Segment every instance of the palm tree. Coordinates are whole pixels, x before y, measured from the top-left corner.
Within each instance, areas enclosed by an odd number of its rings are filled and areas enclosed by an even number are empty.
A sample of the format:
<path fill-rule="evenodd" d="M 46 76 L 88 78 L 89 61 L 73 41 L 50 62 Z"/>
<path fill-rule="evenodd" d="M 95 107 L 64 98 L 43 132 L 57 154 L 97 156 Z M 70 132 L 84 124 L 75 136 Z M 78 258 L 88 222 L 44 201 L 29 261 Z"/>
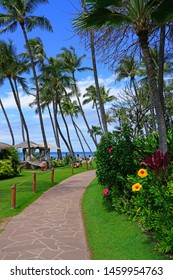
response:
<path fill-rule="evenodd" d="M 72 158 L 75 159 L 75 157 L 72 145 L 69 131 L 67 123 L 63 113 L 61 103 L 66 94 L 66 89 L 64 88 L 70 86 L 70 77 L 62 74 L 61 68 L 61 64 L 59 60 L 55 58 L 49 58 L 48 60 L 49 64 L 44 66 L 42 69 L 44 73 L 40 75 L 40 78 L 42 86 L 41 92 L 45 92 L 45 97 L 49 99 L 49 102 L 53 102 L 54 114 L 56 125 L 60 134 L 68 149 L 71 154 Z M 67 133 L 68 143 L 61 131 L 59 124 L 57 124 L 57 115 L 58 111 L 60 113 L 65 125 L 66 131 Z M 44 102 L 44 97 L 42 98 L 43 102 Z"/>
<path fill-rule="evenodd" d="M 105 86 L 100 86 L 100 92 L 102 100 L 102 101 L 104 104 L 108 102 L 111 102 L 116 100 L 116 97 L 114 95 L 110 95 L 110 90 L 112 89 L 107 89 L 106 91 Z"/>
<path fill-rule="evenodd" d="M 77 102 L 76 100 L 72 102 L 70 99 L 70 98 L 67 97 L 63 100 L 62 105 L 62 109 L 63 113 L 67 116 L 68 115 L 70 115 L 72 123 L 74 128 L 79 142 L 85 158 L 86 158 L 86 154 L 84 148 L 84 147 L 79 134 L 77 128 L 75 124 L 74 117 L 74 116 L 77 117 L 79 112 L 80 112 L 80 109 L 78 105 L 77 106 Z"/>
<path fill-rule="evenodd" d="M 96 143 L 98 144 L 97 140 L 97 136 L 100 135 L 100 136 L 104 134 L 103 133 L 101 129 L 101 127 L 97 126 L 93 126 L 92 124 L 92 131 L 95 138 Z"/>
<path fill-rule="evenodd" d="M 80 99 L 80 93 L 78 88 L 76 79 L 75 74 L 76 71 L 83 72 L 81 71 L 92 70 L 90 67 L 81 67 L 83 58 L 87 57 L 84 55 L 83 55 L 79 57 L 77 55 L 74 48 L 72 46 L 68 49 L 64 47 L 62 50 L 63 52 L 57 55 L 58 59 L 61 60 L 62 64 L 64 68 L 64 71 L 71 74 L 72 76 L 72 90 L 76 97 L 78 101 L 78 102 L 81 112 L 83 118 L 89 133 L 95 145 L 96 145 L 94 136 L 93 135 L 84 112 Z"/>
<path fill-rule="evenodd" d="M 15 143 L 13 131 L 9 120 L 8 116 L 4 107 L 1 98 L 0 100 L 0 105 L 2 109 L 4 115 L 9 129 L 12 140 L 12 145 L 15 145 Z"/>
<path fill-rule="evenodd" d="M 87 88 L 86 89 L 86 93 L 82 96 L 85 98 L 87 98 L 83 100 L 83 105 L 85 105 L 91 102 L 92 102 L 92 106 L 93 110 L 95 106 L 96 109 L 97 115 L 98 116 L 99 124 L 103 131 L 102 124 L 99 112 L 98 102 L 96 90 L 96 89 L 97 88 L 92 85 L 91 85 Z M 100 93 L 100 90 L 99 91 Z"/>
<path fill-rule="evenodd" d="M 112 25 L 116 27 L 120 26 L 124 23 L 132 25 L 135 32 L 138 37 L 139 43 L 143 53 L 144 59 L 146 66 L 148 79 L 152 97 L 151 99 L 153 103 L 152 106 L 155 107 L 158 126 L 159 142 L 159 147 L 162 153 L 166 153 L 167 149 L 166 134 L 166 128 L 164 116 L 161 102 L 158 90 L 157 80 L 155 74 L 155 70 L 149 44 L 149 37 L 154 28 L 155 28 L 162 23 L 165 23 L 170 20 L 170 18 L 173 14 L 173 5 L 172 1 L 168 0 L 157 1 L 155 0 L 147 0 L 143 1 L 139 0 L 128 0 L 124 7 L 124 1 L 116 0 L 103 1 L 103 0 L 92 1 L 86 0 L 90 7 L 89 14 L 87 13 L 81 15 L 76 22 L 76 27 L 86 29 L 95 27 L 99 28 L 103 26 L 108 26 Z"/>
<path fill-rule="evenodd" d="M 28 86 L 27 88 L 26 80 L 23 78 L 19 76 L 24 73 L 29 70 L 28 69 L 26 62 L 27 61 L 20 60 L 16 53 L 16 51 L 15 47 L 12 43 L 12 41 L 10 41 L 8 45 L 5 41 L 1 41 L 0 44 L 0 83 L 3 84 L 6 79 L 9 81 L 13 94 L 16 103 L 20 116 L 22 123 L 25 129 L 26 134 L 29 153 L 29 157 L 31 153 L 30 146 L 29 133 L 27 125 L 22 111 L 20 102 L 17 83 L 19 83 L 22 87 L 22 88 L 26 93 L 28 90 Z"/>
<path fill-rule="evenodd" d="M 40 37 L 36 37 L 36 38 L 29 39 L 29 43 L 32 53 L 35 64 L 36 66 L 37 64 L 40 69 L 43 67 L 44 63 L 44 61 L 47 57 L 45 52 L 44 49 L 43 43 Z M 27 45 L 25 43 L 26 52 L 21 53 L 20 55 L 27 59 L 31 58 L 29 56 Z"/>
<path fill-rule="evenodd" d="M 39 89 L 38 81 L 36 72 L 34 60 L 31 48 L 29 42 L 28 38 L 27 33 L 31 31 L 36 27 L 46 28 L 48 31 L 52 31 L 51 25 L 47 18 L 38 16 L 32 15 L 34 11 L 38 5 L 48 3 L 48 0 L 28 0 L 30 1 L 24 0 L 0 0 L 0 6 L 8 13 L 0 13 L 0 28 L 1 26 L 0 32 L 1 34 L 8 31 L 14 32 L 19 24 L 22 30 L 29 54 L 32 69 L 35 83 L 36 91 L 36 98 L 39 116 L 41 130 L 46 153 L 50 167 L 51 165 L 49 151 L 47 143 L 43 120 L 42 115 L 40 104 Z"/>
<path fill-rule="evenodd" d="M 141 70 L 141 65 L 140 61 L 134 59 L 134 57 L 130 56 L 126 56 L 125 58 L 121 60 L 119 65 L 116 69 L 115 74 L 116 72 L 117 76 L 116 80 L 119 81 L 126 78 L 130 78 L 130 88 L 133 86 L 134 91 L 135 95 L 134 97 L 136 101 L 136 108 L 137 126 L 137 134 L 140 133 L 141 129 L 141 122 L 139 121 L 141 114 L 142 109 L 141 108 L 141 102 L 140 97 L 138 92 L 138 88 L 136 84 L 136 79 L 137 75 L 138 77 L 143 75 L 146 74 L 142 68 Z M 154 111 L 152 106 L 151 109 L 152 123 L 153 131 L 157 130 L 156 129 L 154 114 Z"/>
<path fill-rule="evenodd" d="M 102 119 L 102 124 L 99 125 L 102 127 L 103 127 L 104 133 L 107 133 L 108 131 L 106 119 L 106 117 L 104 105 L 101 98 L 99 82 L 98 76 L 97 63 L 96 58 L 95 41 L 95 33 L 94 29 L 89 29 L 87 33 L 87 45 L 89 39 L 89 46 L 91 50 L 92 62 L 94 75 L 96 94 L 99 105 L 101 118 L 101 119 L 99 122 L 99 124 Z M 85 0 L 81 0 L 81 5 L 85 13 L 88 13 L 88 9 L 86 3 L 85 5 Z"/>

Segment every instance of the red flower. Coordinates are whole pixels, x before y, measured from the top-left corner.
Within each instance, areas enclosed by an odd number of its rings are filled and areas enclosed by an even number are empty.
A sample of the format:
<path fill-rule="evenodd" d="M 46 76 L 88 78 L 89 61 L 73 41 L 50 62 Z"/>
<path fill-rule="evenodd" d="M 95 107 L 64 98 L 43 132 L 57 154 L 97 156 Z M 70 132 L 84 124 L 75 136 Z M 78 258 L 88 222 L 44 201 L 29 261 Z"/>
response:
<path fill-rule="evenodd" d="M 105 190 L 104 188 L 103 195 L 106 196 L 107 196 L 109 191 L 107 187 Z"/>
<path fill-rule="evenodd" d="M 108 150 L 109 153 L 112 152 L 113 148 L 111 146 Z"/>

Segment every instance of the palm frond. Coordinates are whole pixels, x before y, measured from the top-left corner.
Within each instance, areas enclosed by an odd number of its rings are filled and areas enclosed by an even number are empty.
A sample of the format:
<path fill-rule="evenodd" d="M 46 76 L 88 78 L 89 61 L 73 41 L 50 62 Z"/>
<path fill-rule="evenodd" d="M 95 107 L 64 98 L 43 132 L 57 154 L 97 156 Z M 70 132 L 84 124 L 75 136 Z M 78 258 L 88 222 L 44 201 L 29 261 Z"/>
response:
<path fill-rule="evenodd" d="M 8 23 L 4 23 L 1 21 L 1 17 L 0 20 L 0 27 L 4 26 L 3 27 L 3 28 L 0 29 L 0 34 L 5 33 L 9 31 L 10 32 L 15 32 L 16 28 L 17 28 L 18 22 L 16 21 L 11 21 L 11 19 Z"/>
<path fill-rule="evenodd" d="M 161 1 L 160 5 L 157 8 L 151 15 L 152 19 L 154 19 L 157 23 L 161 24 L 162 23 L 166 23 L 166 21 L 170 20 L 173 16 L 173 1 L 171 0 L 163 0 L 165 1 Z"/>
<path fill-rule="evenodd" d="M 39 6 L 37 5 L 43 4 L 47 4 L 50 2 L 47 0 L 28 0 L 26 1 L 25 2 L 25 9 L 26 13 L 28 13 L 32 14 L 34 10 Z"/>
<path fill-rule="evenodd" d="M 32 31 L 35 27 L 40 27 L 41 29 L 45 29 L 50 32 L 53 32 L 53 29 L 50 22 L 46 17 L 42 16 L 43 17 L 37 16 L 28 16 L 30 17 L 26 17 L 25 20 L 26 28 L 28 32 Z"/>

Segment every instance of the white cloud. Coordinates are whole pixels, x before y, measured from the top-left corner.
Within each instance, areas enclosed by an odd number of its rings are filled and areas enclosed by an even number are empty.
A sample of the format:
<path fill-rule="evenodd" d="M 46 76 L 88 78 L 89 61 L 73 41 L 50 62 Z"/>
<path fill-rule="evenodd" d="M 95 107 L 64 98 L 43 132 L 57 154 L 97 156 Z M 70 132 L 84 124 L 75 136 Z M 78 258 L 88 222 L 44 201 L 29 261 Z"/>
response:
<path fill-rule="evenodd" d="M 29 103 L 33 102 L 34 98 L 32 95 L 27 95 L 20 91 L 20 99 L 23 112 L 29 129 L 30 137 L 31 141 L 39 142 L 43 142 L 40 126 L 39 120 L 39 116 L 35 114 L 35 107 L 30 109 Z M 21 126 L 19 114 L 16 106 L 12 92 L 10 90 L 5 92 L 5 94 L 1 99 L 5 108 L 7 112 L 14 131 L 15 137 L 15 142 L 18 143 L 22 141 L 21 130 Z M 100 85 L 104 85 L 106 89 L 112 88 L 111 89 L 109 94 L 117 96 L 119 91 L 120 91 L 121 85 L 120 83 L 115 84 L 115 76 L 112 75 L 105 78 L 103 76 L 99 77 L 99 81 Z M 55 144 L 54 137 L 49 115 L 47 110 L 44 111 L 43 118 L 48 143 Z M 0 130 L 2 131 L 0 134 L 0 141 L 6 142 L 11 144 L 11 139 L 9 131 L 3 115 L 0 114 Z M 88 104 L 83 107 L 84 111 L 89 124 L 92 125 L 97 125 L 99 124 L 97 116 L 96 111 L 91 108 L 92 104 Z M 88 87 L 95 84 L 93 77 L 88 75 L 85 79 L 78 80 L 78 85 L 80 89 L 81 95 L 81 103 L 83 100 L 82 96 L 86 91 L 86 87 Z M 92 149 L 95 150 L 95 146 L 92 141 L 89 135 L 85 124 L 81 115 L 79 115 L 78 119 L 74 119 L 84 134 Z M 67 121 L 75 151 L 80 151 L 81 149 L 78 139 L 75 133 L 75 130 L 71 122 L 70 118 L 67 117 Z M 63 133 L 66 137 L 66 132 L 64 124 L 60 116 L 58 116 L 59 123 Z M 67 151 L 67 149 L 61 138 L 60 139 L 62 151 Z M 107 103 L 106 110 L 112 105 Z M 1 113 L 1 108 L 0 113 Z"/>
<path fill-rule="evenodd" d="M 6 96 L 1 98 L 3 104 L 6 110 L 7 109 L 13 109 L 17 108 L 16 102 L 15 102 L 14 98 L 13 93 L 9 91 L 9 92 L 6 93 Z M 22 109 L 26 109 L 30 108 L 29 105 L 30 103 L 34 101 L 34 97 L 31 95 L 29 95 L 21 93 L 18 95 L 20 96 L 20 100 L 22 108 Z"/>

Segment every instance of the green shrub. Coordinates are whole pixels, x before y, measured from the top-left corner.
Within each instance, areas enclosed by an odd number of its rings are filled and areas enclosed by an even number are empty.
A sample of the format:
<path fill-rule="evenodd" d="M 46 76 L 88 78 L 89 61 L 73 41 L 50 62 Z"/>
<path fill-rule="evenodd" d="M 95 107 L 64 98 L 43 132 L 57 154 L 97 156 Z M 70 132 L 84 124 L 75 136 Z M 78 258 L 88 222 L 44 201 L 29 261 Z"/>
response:
<path fill-rule="evenodd" d="M 12 165 L 12 161 L 8 159 L 4 160 L 6 159 L 2 160 L 0 160 L 0 178 L 2 179 L 14 176 L 15 174 L 15 172 Z"/>
<path fill-rule="evenodd" d="M 96 156 L 97 174 L 98 180 L 100 184 L 108 188 L 112 192 L 113 196 L 119 196 L 123 194 L 124 188 L 125 183 L 126 185 L 126 180 L 127 174 L 133 173 L 138 169 L 139 164 L 136 160 L 136 150 L 131 137 L 131 129 L 126 125 L 121 133 L 116 132 L 108 133 L 102 137 L 101 141 L 98 146 L 95 156 Z"/>
<path fill-rule="evenodd" d="M 9 170 L 11 169 L 12 166 L 13 172 L 9 171 L 9 172 L 7 172 L 6 178 L 8 177 L 8 173 L 9 173 L 9 177 L 14 176 L 18 174 L 18 168 L 20 164 L 20 161 L 18 153 L 16 149 L 12 148 L 4 150 L 2 150 L 0 152 L 0 159 L 3 160 L 9 160 L 11 163 L 11 167 L 9 165 Z M 2 172 L 3 174 L 5 173 L 3 172 Z"/>
<path fill-rule="evenodd" d="M 55 167 L 64 167 L 66 165 L 64 160 L 63 160 L 57 159 L 59 160 L 52 160 L 52 166 Z"/>
<path fill-rule="evenodd" d="M 155 172 L 148 168 L 148 175 L 144 178 L 140 178 L 137 174 L 137 176 L 128 176 L 129 186 L 129 190 L 135 184 L 139 184 L 143 187 L 133 192 L 133 196 L 129 202 L 130 207 L 128 213 L 136 220 L 146 229 L 152 232 L 152 234 L 157 241 L 159 251 L 167 253 L 173 253 L 173 244 L 170 239 L 170 236 L 172 236 L 173 228 L 173 218 L 172 220 L 173 212 L 173 181 L 171 180 L 163 184 L 162 180 L 160 180 Z M 145 170 L 144 168 L 140 170 Z"/>
<path fill-rule="evenodd" d="M 72 161 L 71 155 L 66 153 L 64 160 L 65 164 L 66 165 L 70 165 L 70 164 Z"/>
<path fill-rule="evenodd" d="M 143 226 L 145 230 L 151 233 L 157 242 L 157 247 L 160 252 L 173 254 L 173 218 L 173 171 L 172 167 L 173 149 L 173 130 L 170 130 L 167 137 L 168 151 L 165 155 L 160 152 L 158 148 L 158 136 L 157 132 L 152 135 L 135 139 L 131 138 L 131 129 L 125 125 L 121 133 L 114 132 L 104 135 L 97 148 L 96 154 L 97 174 L 99 183 L 105 187 L 103 194 L 104 199 L 118 212 L 127 214 L 130 218 L 135 220 Z"/>

